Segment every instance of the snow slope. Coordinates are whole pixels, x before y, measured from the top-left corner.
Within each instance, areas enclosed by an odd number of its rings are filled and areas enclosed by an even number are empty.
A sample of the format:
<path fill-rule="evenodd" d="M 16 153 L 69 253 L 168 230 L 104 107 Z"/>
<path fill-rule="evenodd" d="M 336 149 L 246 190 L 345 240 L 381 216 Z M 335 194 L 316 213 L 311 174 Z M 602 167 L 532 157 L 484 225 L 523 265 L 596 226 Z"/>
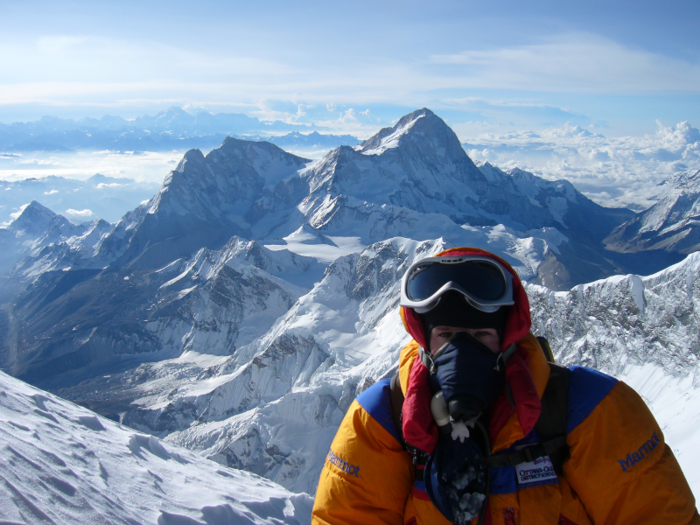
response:
<path fill-rule="evenodd" d="M 309 523 L 312 500 L 307 494 L 294 494 L 267 480 L 252 474 L 227 468 L 171 444 L 165 444 L 154 437 L 138 433 L 0 372 L 0 460 L 3 466 L 0 476 L 0 522 L 7 524 L 31 523 L 54 524 L 62 523 L 192 525 L 256 524 L 295 525 Z"/>
<path fill-rule="evenodd" d="M 660 424 L 696 495 L 700 495 L 700 477 L 696 468 L 700 461 L 697 445 L 700 441 L 700 296 L 700 253 L 694 253 L 681 262 L 653 275 L 642 277 L 634 275 L 618 276 L 575 287 L 567 292 L 553 292 L 541 286 L 527 285 L 533 316 L 533 332 L 547 337 L 558 360 L 563 364 L 588 366 L 619 378 L 637 390 L 647 403 Z"/>

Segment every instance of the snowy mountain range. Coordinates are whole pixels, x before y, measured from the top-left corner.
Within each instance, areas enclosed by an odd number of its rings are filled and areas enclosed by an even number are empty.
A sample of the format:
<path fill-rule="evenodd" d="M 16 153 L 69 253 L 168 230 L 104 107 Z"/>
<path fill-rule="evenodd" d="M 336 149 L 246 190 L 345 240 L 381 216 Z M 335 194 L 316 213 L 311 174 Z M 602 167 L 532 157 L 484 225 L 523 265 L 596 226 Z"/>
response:
<path fill-rule="evenodd" d="M 4 288 L 7 302 L 0 311 L 0 365 L 3 370 L 135 429 L 185 447 L 222 464 L 260 474 L 296 492 L 313 493 L 327 448 L 346 409 L 358 393 L 395 368 L 399 350 L 408 339 L 398 315 L 398 281 L 412 261 L 455 245 L 480 246 L 504 256 L 528 283 L 536 331 L 547 336 L 564 364 L 586 364 L 626 378 L 653 405 L 684 466 L 698 458 L 690 445 L 698 432 L 677 422 L 697 419 L 698 315 L 697 255 L 647 278 L 611 276 L 631 272 L 651 274 L 682 258 L 676 251 L 620 252 L 604 249 L 603 240 L 635 214 L 594 204 L 565 181 L 549 182 L 517 169 L 507 173 L 488 164 L 476 167 L 445 123 L 426 109 L 414 112 L 356 147 L 341 146 L 315 162 L 294 156 L 269 143 L 229 139 L 207 155 L 190 150 L 153 198 L 111 225 L 67 226 L 51 211 L 34 202 L 0 237 L 15 258 L 5 263 Z"/>
<path fill-rule="evenodd" d="M 662 184 L 660 197 L 657 203 L 634 218 L 617 227 L 605 240 L 607 246 L 612 249 L 623 251 L 635 251 L 658 250 L 687 254 L 700 250 L 700 170 L 694 173 L 688 172 L 682 173 L 669 179 Z"/>
<path fill-rule="evenodd" d="M 30 178 L 18 181 L 0 181 L 0 223 L 9 224 L 18 214 L 22 206 L 33 201 L 41 202 L 43 206 L 65 216 L 75 222 L 89 221 L 100 218 L 108 222 L 117 222 L 123 215 L 125 210 L 132 209 L 141 202 L 150 199 L 159 188 L 161 184 L 146 182 L 138 182 L 133 179 L 109 177 L 100 174 L 96 174 L 86 180 L 79 180 L 56 176 L 40 178 Z"/>
<path fill-rule="evenodd" d="M 105 116 L 100 119 L 88 118 L 80 120 L 64 119 L 47 116 L 33 122 L 0 123 L 0 151 L 11 153 L 44 151 L 49 152 L 64 152 L 78 150 L 151 151 L 181 150 L 192 148 L 210 149 L 216 147 L 228 136 L 245 136 L 253 140 L 269 140 L 283 147 L 335 147 L 341 144 L 355 144 L 358 140 L 351 136 L 322 135 L 305 125 L 288 124 L 280 121 L 266 122 L 240 114 L 226 113 L 214 114 L 204 111 L 199 111 L 193 114 L 177 107 L 172 107 L 153 116 L 142 116 L 129 120 L 113 116 Z"/>

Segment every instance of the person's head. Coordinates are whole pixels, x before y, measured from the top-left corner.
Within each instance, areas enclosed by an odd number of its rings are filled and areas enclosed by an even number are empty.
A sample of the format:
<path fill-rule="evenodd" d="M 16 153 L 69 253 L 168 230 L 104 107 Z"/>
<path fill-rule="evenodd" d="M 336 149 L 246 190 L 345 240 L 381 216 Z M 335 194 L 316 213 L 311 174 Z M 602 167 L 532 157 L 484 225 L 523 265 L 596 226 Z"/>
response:
<path fill-rule="evenodd" d="M 494 312 L 484 312 L 468 303 L 462 294 L 451 290 L 440 296 L 436 302 L 435 306 L 420 316 L 428 344 L 428 350 L 433 354 L 458 332 L 467 332 L 495 353 L 500 352 L 500 343 L 504 329 L 509 306 L 501 306 Z"/>
<path fill-rule="evenodd" d="M 401 292 L 401 313 L 407 330 L 422 347 L 434 353 L 457 332 L 466 331 L 494 352 L 501 351 L 524 336 L 530 329 L 529 304 L 520 280 L 510 265 L 490 252 L 474 248 L 456 248 L 416 262 L 408 269 L 402 281 Z"/>

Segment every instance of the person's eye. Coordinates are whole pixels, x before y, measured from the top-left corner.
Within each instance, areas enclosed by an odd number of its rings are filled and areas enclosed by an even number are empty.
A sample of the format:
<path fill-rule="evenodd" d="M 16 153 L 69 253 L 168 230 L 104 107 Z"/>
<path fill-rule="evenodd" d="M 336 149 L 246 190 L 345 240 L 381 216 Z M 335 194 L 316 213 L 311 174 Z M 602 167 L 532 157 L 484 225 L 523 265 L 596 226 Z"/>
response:
<path fill-rule="evenodd" d="M 452 337 L 453 333 L 454 332 L 441 332 L 439 335 L 440 338 L 448 339 Z"/>

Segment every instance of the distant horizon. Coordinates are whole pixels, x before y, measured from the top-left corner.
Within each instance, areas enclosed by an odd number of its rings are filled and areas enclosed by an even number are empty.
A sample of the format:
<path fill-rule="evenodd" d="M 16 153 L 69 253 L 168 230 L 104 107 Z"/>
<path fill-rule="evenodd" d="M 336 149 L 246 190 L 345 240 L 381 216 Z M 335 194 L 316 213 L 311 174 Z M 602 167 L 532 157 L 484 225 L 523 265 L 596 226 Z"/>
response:
<path fill-rule="evenodd" d="M 569 125 L 613 137 L 654 134 L 659 120 L 665 127 L 685 122 L 700 126 L 700 2 L 683 0 L 672 3 L 592 0 L 584 4 L 506 0 L 489 3 L 441 0 L 428 4 L 415 0 L 357 1 L 350 5 L 311 0 L 296 2 L 245 3 L 204 0 L 196 5 L 182 0 L 143 2 L 127 0 L 114 5 L 80 0 L 39 1 L 28 4 L 6 2 L 0 22 L 0 53 L 4 75 L 0 83 L 0 122 L 28 122 L 46 115 L 74 118 L 114 115 L 126 118 L 157 113 L 171 106 L 201 108 L 214 113 L 238 113 L 268 121 L 311 125 L 335 134 L 369 135 L 415 109 L 427 107 L 447 121 L 460 137 L 551 129 Z"/>
<path fill-rule="evenodd" d="M 162 109 L 145 110 L 139 114 L 128 112 L 128 115 L 112 113 L 76 113 L 74 109 L 63 108 L 55 113 L 47 113 L 40 116 L 23 120 L 7 120 L 0 113 L 0 126 L 10 126 L 14 124 L 22 124 L 26 125 L 40 122 L 43 119 L 56 119 L 78 123 L 91 120 L 100 121 L 105 118 L 119 118 L 130 124 L 141 118 L 155 117 L 174 109 L 181 110 L 194 117 L 201 113 L 207 113 L 213 116 L 242 116 L 254 119 L 264 125 L 282 124 L 289 128 L 289 131 L 263 130 L 273 137 L 296 132 L 306 135 L 316 132 L 320 134 L 340 136 L 345 135 L 363 140 L 375 134 L 383 128 L 392 127 L 404 116 L 424 108 L 432 111 L 446 122 L 457 134 L 461 142 L 474 138 L 500 132 L 506 134 L 517 132 L 537 132 L 568 128 L 579 128 L 587 132 L 607 137 L 625 136 L 638 137 L 651 134 L 660 127 L 686 124 L 696 129 L 696 123 L 686 119 L 675 122 L 666 122 L 656 119 L 649 126 L 648 130 L 639 129 L 637 134 L 619 135 L 610 132 L 609 128 L 596 128 L 569 121 L 558 122 L 545 126 L 519 129 L 502 126 L 478 130 L 474 127 L 466 127 L 452 121 L 450 115 L 454 116 L 454 112 L 446 110 L 446 115 L 428 106 L 412 108 L 393 108 L 397 115 L 386 122 L 366 126 L 353 132 L 333 127 L 326 122 L 317 123 L 311 119 L 304 121 L 275 118 L 266 119 L 243 112 L 229 111 L 211 111 L 203 107 L 196 107 L 186 104 L 182 106 L 171 105 Z M 457 129 L 466 129 L 472 133 L 461 136 Z"/>

